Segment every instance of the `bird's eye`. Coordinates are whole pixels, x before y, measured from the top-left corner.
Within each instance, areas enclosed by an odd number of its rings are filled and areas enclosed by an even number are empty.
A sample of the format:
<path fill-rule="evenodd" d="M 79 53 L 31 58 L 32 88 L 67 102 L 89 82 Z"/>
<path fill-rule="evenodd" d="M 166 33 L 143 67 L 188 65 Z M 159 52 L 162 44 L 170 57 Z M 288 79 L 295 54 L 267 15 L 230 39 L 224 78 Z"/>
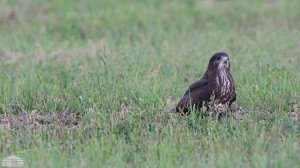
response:
<path fill-rule="evenodd" d="M 217 57 L 217 61 L 220 61 L 221 59 L 221 57 Z"/>

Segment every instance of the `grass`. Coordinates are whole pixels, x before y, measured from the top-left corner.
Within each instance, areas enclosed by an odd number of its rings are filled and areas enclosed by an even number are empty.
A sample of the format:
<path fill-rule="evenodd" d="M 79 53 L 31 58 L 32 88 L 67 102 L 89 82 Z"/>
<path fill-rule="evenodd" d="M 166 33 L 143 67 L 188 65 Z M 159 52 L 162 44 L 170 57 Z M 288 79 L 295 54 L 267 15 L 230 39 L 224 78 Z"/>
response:
<path fill-rule="evenodd" d="M 6 0 L 1 0 L 0 5 L 0 118 L 18 116 L 24 113 L 46 115 L 64 111 L 79 114 L 81 118 L 75 130 L 70 127 L 53 123 L 42 129 L 33 129 L 25 127 L 9 131 L 3 123 L 0 128 L 0 159 L 14 154 L 24 159 L 26 167 L 197 167 L 296 167 L 300 165 L 300 124 L 288 117 L 293 96 L 300 96 L 300 65 L 300 15 L 299 10 L 300 4 L 297 0 L 251 1 L 202 1 L 184 0 L 166 1 L 156 0 L 136 1 L 132 0 L 112 1 L 81 0 L 75 1 L 52 0 L 47 2 Z M 199 119 L 193 115 L 183 118 L 170 115 L 170 103 L 179 99 L 189 84 L 201 77 L 205 70 L 210 56 L 216 51 L 227 51 L 231 56 L 231 70 L 237 84 L 238 104 L 249 110 L 243 120 L 229 118 L 221 122 L 214 119 Z"/>

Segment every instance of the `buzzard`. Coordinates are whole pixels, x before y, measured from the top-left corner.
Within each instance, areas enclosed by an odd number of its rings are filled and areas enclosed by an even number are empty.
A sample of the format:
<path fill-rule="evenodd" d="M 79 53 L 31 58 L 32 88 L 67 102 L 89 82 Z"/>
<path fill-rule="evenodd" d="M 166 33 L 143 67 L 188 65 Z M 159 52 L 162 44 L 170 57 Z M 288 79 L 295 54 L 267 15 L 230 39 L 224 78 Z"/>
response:
<path fill-rule="evenodd" d="M 184 95 L 175 108 L 175 112 L 185 114 L 189 114 L 192 109 L 200 111 L 204 104 L 205 108 L 206 106 L 206 111 L 212 111 L 220 117 L 224 115 L 227 110 L 236 99 L 235 84 L 232 76 L 230 72 L 230 64 L 229 55 L 224 52 L 219 52 L 214 54 L 211 58 L 207 69 L 203 77 L 199 80 L 192 84 L 187 90 Z"/>

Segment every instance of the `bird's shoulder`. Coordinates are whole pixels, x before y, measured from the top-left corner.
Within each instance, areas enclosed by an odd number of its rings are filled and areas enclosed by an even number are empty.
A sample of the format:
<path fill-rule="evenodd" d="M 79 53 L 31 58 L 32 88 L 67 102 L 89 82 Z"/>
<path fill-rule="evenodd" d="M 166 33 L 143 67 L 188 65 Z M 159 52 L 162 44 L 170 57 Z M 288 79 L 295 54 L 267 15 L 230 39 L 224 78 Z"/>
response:
<path fill-rule="evenodd" d="M 190 85 L 190 86 L 186 92 L 186 93 L 190 92 L 194 92 L 192 91 L 196 90 L 207 87 L 208 85 L 209 87 L 209 83 L 210 83 L 208 79 L 204 78 L 203 78 L 199 80 Z"/>

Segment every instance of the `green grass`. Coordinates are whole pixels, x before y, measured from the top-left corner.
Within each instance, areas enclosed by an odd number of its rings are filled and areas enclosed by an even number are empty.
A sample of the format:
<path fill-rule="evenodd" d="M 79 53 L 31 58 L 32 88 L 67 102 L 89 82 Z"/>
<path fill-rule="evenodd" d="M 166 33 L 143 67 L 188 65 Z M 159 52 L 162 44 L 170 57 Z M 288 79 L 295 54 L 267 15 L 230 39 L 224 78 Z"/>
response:
<path fill-rule="evenodd" d="M 36 110 L 40 115 L 65 111 L 79 113 L 83 116 L 78 129 L 73 131 L 65 127 L 57 127 L 53 126 L 49 129 L 34 131 L 26 128 L 12 132 L 7 130 L 4 126 L 0 127 L 0 160 L 12 154 L 19 156 L 25 160 L 26 167 L 221 167 L 298 167 L 300 163 L 300 124 L 291 120 L 288 116 L 292 97 L 300 94 L 300 11 L 300 4 L 298 0 L 250 1 L 242 1 L 144 0 L 113 0 L 109 1 L 85 0 L 72 1 L 52 0 L 47 2 L 28 0 L 1 0 L 0 5 L 0 117 L 18 115 L 23 111 L 30 113 Z M 199 119 L 193 115 L 185 118 L 180 118 L 170 115 L 168 100 L 178 100 L 190 84 L 201 77 L 205 70 L 210 56 L 216 51 L 227 51 L 231 56 L 231 70 L 237 85 L 238 103 L 249 111 L 243 120 L 230 118 L 222 122 L 211 119 Z M 126 117 L 120 116 L 122 111 Z"/>

